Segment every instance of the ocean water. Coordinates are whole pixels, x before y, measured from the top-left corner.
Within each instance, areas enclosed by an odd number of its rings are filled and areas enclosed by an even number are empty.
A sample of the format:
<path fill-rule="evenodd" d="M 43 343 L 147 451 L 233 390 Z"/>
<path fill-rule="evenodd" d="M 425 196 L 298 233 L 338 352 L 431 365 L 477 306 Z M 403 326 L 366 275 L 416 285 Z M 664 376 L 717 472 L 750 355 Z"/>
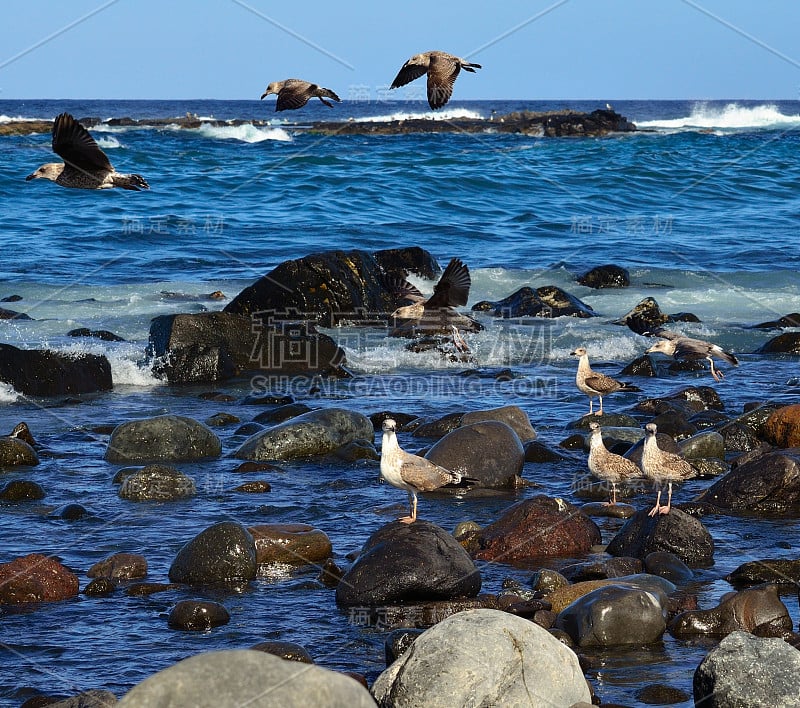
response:
<path fill-rule="evenodd" d="M 63 110 L 81 117 L 159 119 L 195 114 L 207 120 L 196 130 L 165 124 L 125 128 L 101 124 L 90 130 L 118 170 L 142 173 L 152 187 L 145 192 L 67 190 L 45 181 L 23 180 L 41 163 L 55 160 L 45 133 L 0 137 L 0 239 L 0 298 L 22 296 L 0 306 L 27 313 L 32 321 L 0 320 L 0 341 L 23 347 L 106 354 L 112 365 L 114 391 L 75 399 L 30 399 L 0 382 L 0 434 L 24 419 L 43 448 L 39 467 L 1 472 L 0 481 L 31 478 L 47 490 L 42 503 L 0 507 L 1 562 L 34 552 L 54 554 L 76 571 L 85 587 L 88 567 L 115 551 L 142 553 L 149 562 L 148 581 L 165 581 L 172 560 L 185 542 L 216 521 L 311 523 L 330 535 L 339 564 L 375 530 L 401 512 L 406 494 L 378 482 L 378 463 L 295 462 L 265 476 L 273 491 L 260 497 L 231 491 L 243 481 L 230 454 L 243 442 L 233 426 L 218 429 L 224 456 L 215 462 L 177 466 L 195 478 L 200 493 L 190 501 L 160 505 L 123 502 L 111 481 L 118 468 L 102 460 L 108 438 L 92 429 L 169 412 L 205 420 L 220 410 L 249 421 L 262 409 L 241 403 L 255 383 L 245 378 L 213 386 L 172 387 L 153 376 L 145 357 L 150 320 L 162 314 L 220 309 L 239 292 L 282 261 L 322 250 L 423 245 L 443 264 L 456 255 L 469 265 L 473 282 L 469 303 L 504 297 L 523 285 L 558 285 L 592 306 L 599 318 L 484 322 L 486 330 L 466 337 L 485 378 L 459 377 L 464 367 L 431 354 L 412 354 L 381 330 L 327 329 L 346 349 L 353 380 L 323 383 L 315 394 L 299 384 L 288 392 L 312 406 L 344 406 L 368 414 L 389 408 L 429 416 L 515 403 L 527 412 L 542 441 L 554 447 L 569 434 L 567 426 L 586 411 L 586 399 L 574 386 L 573 348 L 585 344 L 598 368 L 613 374 L 649 346 L 645 339 L 613 323 L 646 296 L 655 297 L 664 312 L 694 312 L 702 322 L 674 327 L 734 350 L 742 363 L 716 385 L 706 372 L 636 382 L 646 398 L 690 385 L 714 385 L 731 416 L 751 401 L 797 401 L 797 357 L 767 357 L 754 352 L 777 332 L 749 327 L 800 310 L 800 256 L 796 237 L 800 216 L 800 102 L 612 102 L 640 131 L 595 139 L 551 139 L 495 133 L 492 123 L 514 110 L 596 109 L 606 102 L 453 102 L 434 116 L 423 103 L 343 103 L 330 110 L 317 102 L 288 116 L 266 101 L 0 101 L 0 120 L 51 119 Z M 41 607 L 0 609 L 0 705 L 17 705 L 36 692 L 68 694 L 103 687 L 119 695 L 147 676 L 199 650 L 242 647 L 275 637 L 302 643 L 320 665 L 376 676 L 383 668 L 383 631 L 355 625 L 316 580 L 318 568 L 265 575 L 242 592 L 213 595 L 231 612 L 231 623 L 203 634 L 169 630 L 165 615 L 178 600 L 206 596 L 192 588 L 140 598 L 86 598 Z M 691 692 L 691 674 L 710 646 L 665 638 L 660 645 L 595 656 L 589 678 L 603 701 L 637 705 L 636 690 L 647 683 L 665 683 Z M 700 607 L 711 607 L 729 587 L 722 577 L 746 559 L 790 556 L 800 537 L 795 519 L 704 519 L 716 542 L 715 565 L 697 572 Z M 511 503 L 537 492 L 575 500 L 570 485 L 582 461 L 526 466 L 523 475 L 543 487 L 492 500 L 422 498 L 419 515 L 448 529 L 467 519 L 489 524 Z M 322 137 L 306 130 L 313 121 L 411 118 L 485 118 L 485 133 Z M 575 283 L 576 274 L 608 262 L 630 270 L 630 288 L 595 291 Z M 493 564 L 481 566 L 485 592 L 499 592 L 505 577 L 527 582 L 531 570 Z M 89 509 L 92 518 L 67 523 L 50 513 L 74 501 Z M 114 331 L 124 342 L 66 337 L 77 326 Z M 638 397 L 620 394 L 605 401 L 609 411 L 627 411 Z M 710 483 L 695 479 L 676 492 L 676 501 L 688 500 Z M 235 395 L 235 404 L 210 403 L 199 396 L 211 389 Z M 620 522 L 602 520 L 604 542 L 614 536 Z M 507 366 L 517 377 L 499 382 L 491 374 Z M 423 443 L 401 435 L 401 444 L 414 451 Z M 797 598 L 784 598 L 796 621 Z M 423 292 L 433 284 L 416 279 Z"/>

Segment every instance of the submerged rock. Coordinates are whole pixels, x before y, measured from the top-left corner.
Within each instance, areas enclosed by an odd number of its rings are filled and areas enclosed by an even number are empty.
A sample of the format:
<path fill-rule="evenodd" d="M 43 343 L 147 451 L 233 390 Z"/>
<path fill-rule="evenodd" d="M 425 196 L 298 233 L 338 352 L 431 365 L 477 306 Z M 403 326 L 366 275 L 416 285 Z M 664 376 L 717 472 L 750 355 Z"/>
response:
<path fill-rule="evenodd" d="M 582 318 L 597 316 L 597 314 L 590 306 L 555 285 L 547 285 L 534 289 L 528 286 L 524 286 L 507 297 L 495 302 L 487 301 L 481 301 L 472 306 L 473 311 L 489 312 L 496 317 L 506 318 L 531 317 L 554 318 L 564 316 L 570 316 Z"/>
<path fill-rule="evenodd" d="M 120 497 L 132 501 L 170 501 L 189 498 L 196 494 L 196 487 L 194 481 L 188 476 L 174 468 L 162 465 L 153 464 L 127 475 L 118 492 Z"/>
<path fill-rule="evenodd" d="M 210 601 L 182 600 L 169 612 L 168 624 L 172 629 L 202 631 L 226 624 L 230 621 L 230 615 L 225 607 L 219 603 Z"/>
<path fill-rule="evenodd" d="M 605 288 L 620 288 L 630 286 L 630 279 L 629 272 L 625 268 L 612 264 L 597 266 L 577 277 L 577 282 L 582 285 L 596 289 Z"/>
<path fill-rule="evenodd" d="M 104 458 L 110 462 L 128 462 L 187 461 L 218 457 L 222 450 L 221 442 L 214 432 L 203 424 L 188 417 L 168 414 L 119 424 L 112 432 Z"/>
<path fill-rule="evenodd" d="M 260 524 L 247 528 L 255 541 L 257 564 L 282 563 L 297 566 L 322 563 L 332 555 L 332 545 L 330 539 L 324 532 L 309 524 Z"/>

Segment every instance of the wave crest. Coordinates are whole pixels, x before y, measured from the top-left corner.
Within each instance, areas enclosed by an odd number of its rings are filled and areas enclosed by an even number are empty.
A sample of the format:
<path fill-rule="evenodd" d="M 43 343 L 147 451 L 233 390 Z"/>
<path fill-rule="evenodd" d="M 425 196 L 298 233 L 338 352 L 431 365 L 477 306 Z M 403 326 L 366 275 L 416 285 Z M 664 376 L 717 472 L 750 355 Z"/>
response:
<path fill-rule="evenodd" d="M 636 121 L 637 128 L 684 129 L 718 129 L 777 128 L 800 124 L 800 115 L 784 115 L 777 105 L 770 103 L 751 106 L 743 106 L 734 102 L 721 107 L 711 106 L 705 102 L 694 105 L 689 116 L 672 119 L 659 119 L 648 121 Z"/>

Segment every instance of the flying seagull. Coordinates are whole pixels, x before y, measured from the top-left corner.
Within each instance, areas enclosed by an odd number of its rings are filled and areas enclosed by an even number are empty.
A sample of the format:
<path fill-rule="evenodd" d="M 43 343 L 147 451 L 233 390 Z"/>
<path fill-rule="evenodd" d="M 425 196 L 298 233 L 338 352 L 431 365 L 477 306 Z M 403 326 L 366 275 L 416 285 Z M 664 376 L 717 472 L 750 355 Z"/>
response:
<path fill-rule="evenodd" d="M 148 184 L 140 174 L 125 174 L 117 172 L 89 132 L 68 113 L 62 113 L 56 117 L 52 130 L 52 150 L 65 161 L 61 163 L 46 163 L 26 177 L 26 181 L 37 179 L 47 179 L 65 187 L 85 189 L 105 189 L 119 187 L 130 190 L 150 189 Z"/>
<path fill-rule="evenodd" d="M 461 69 L 474 73 L 475 69 L 482 68 L 479 64 L 471 63 L 464 59 L 441 51 L 430 51 L 415 55 L 406 61 L 392 83 L 389 89 L 393 89 L 403 86 L 427 73 L 427 91 L 428 103 L 432 109 L 437 109 L 442 107 L 450 100 L 455 82 Z"/>
<path fill-rule="evenodd" d="M 380 468 L 382 478 L 395 487 L 406 490 L 408 494 L 411 515 L 398 519 L 404 523 L 413 523 L 417 517 L 417 492 L 432 491 L 448 484 L 459 484 L 463 478 L 460 473 L 450 471 L 436 465 L 424 458 L 404 451 L 400 448 L 396 436 L 396 421 L 386 418 L 382 426 L 383 431 Z"/>
<path fill-rule="evenodd" d="M 656 504 L 650 512 L 648 516 L 654 516 L 658 514 L 668 514 L 671 508 L 672 486 L 673 481 L 678 482 L 697 476 L 694 468 L 684 459 L 680 455 L 663 450 L 658 446 L 656 437 L 657 427 L 655 423 L 650 423 L 645 426 L 646 435 L 642 452 L 641 466 L 645 476 L 654 481 L 658 487 Z M 664 481 L 668 483 L 668 501 L 666 506 L 659 505 Z"/>
<path fill-rule="evenodd" d="M 589 415 L 593 413 L 593 397 L 599 397 L 599 409 L 594 415 L 603 415 L 603 396 L 619 391 L 640 392 L 639 388 L 630 384 L 620 381 L 591 369 L 586 348 L 580 347 L 572 351 L 571 355 L 579 357 L 579 361 L 576 376 L 576 385 L 578 389 L 589 397 L 590 405 Z"/>
<path fill-rule="evenodd" d="M 616 505 L 616 484 L 632 478 L 641 477 L 641 471 L 634 461 L 611 452 L 605 447 L 602 437 L 602 431 L 600 425 L 594 421 L 589 424 L 590 430 L 590 448 L 588 460 L 588 467 L 593 476 L 606 482 L 610 482 L 612 486 L 612 497 L 610 502 L 605 503 L 610 506 Z"/>
<path fill-rule="evenodd" d="M 276 111 L 281 111 L 289 109 L 298 109 L 304 106 L 311 98 L 316 97 L 325 105 L 332 108 L 334 104 L 324 99 L 329 98 L 337 102 L 342 100 L 331 90 L 300 79 L 289 78 L 283 81 L 271 82 L 261 96 L 262 101 L 269 94 L 277 94 Z"/>
<path fill-rule="evenodd" d="M 738 359 L 730 352 L 726 351 L 719 346 L 708 341 L 684 336 L 671 331 L 659 328 L 652 333 L 660 338 L 656 343 L 647 349 L 645 353 L 661 353 L 679 360 L 695 361 L 705 359 L 709 361 L 711 374 L 715 381 L 720 382 L 725 375 L 714 366 L 714 357 L 724 360 L 733 366 L 738 366 Z"/>

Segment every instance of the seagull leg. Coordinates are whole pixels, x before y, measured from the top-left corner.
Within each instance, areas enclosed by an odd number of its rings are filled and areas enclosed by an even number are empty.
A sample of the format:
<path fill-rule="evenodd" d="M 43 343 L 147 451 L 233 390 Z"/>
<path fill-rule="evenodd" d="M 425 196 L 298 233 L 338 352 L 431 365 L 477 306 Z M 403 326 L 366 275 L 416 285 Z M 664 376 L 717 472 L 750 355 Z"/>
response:
<path fill-rule="evenodd" d="M 668 501 L 666 506 L 660 507 L 659 512 L 661 514 L 667 514 L 670 512 L 671 506 L 672 489 L 672 485 L 671 480 L 668 484 Z"/>
<path fill-rule="evenodd" d="M 602 396 L 598 395 L 599 401 L 599 410 L 594 414 L 597 415 L 603 415 L 603 405 L 602 400 L 603 402 Z"/>
<path fill-rule="evenodd" d="M 593 399 L 590 395 L 589 397 L 590 405 L 589 415 L 593 414 Z"/>
<path fill-rule="evenodd" d="M 657 495 L 657 499 L 655 505 L 648 514 L 648 516 L 654 516 L 659 513 L 661 508 L 660 503 L 661 492 L 661 488 L 659 487 Z"/>
<path fill-rule="evenodd" d="M 708 356 L 709 357 L 705 357 L 709 360 L 711 367 L 711 373 L 713 377 L 717 382 L 721 381 L 724 376 L 721 371 L 715 368 L 714 363 L 712 357 Z"/>
<path fill-rule="evenodd" d="M 617 501 L 616 500 L 616 487 L 615 482 L 612 482 L 612 499 L 610 503 L 611 506 L 616 505 Z"/>
<path fill-rule="evenodd" d="M 412 491 L 408 491 L 408 495 L 410 511 L 410 516 L 401 517 L 398 521 L 408 524 L 412 523 L 416 518 L 416 495 Z"/>

